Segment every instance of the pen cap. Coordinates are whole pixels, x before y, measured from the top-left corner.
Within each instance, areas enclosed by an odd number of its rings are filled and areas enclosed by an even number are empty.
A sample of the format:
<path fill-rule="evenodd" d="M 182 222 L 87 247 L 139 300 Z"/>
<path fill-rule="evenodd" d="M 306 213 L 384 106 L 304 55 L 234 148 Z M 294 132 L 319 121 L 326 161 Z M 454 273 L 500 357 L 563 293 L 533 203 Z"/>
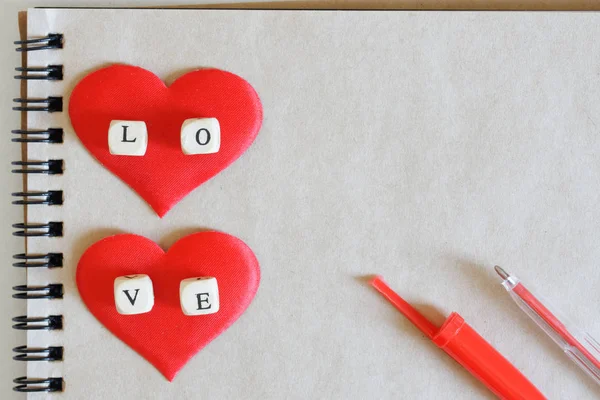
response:
<path fill-rule="evenodd" d="M 488 387 L 493 392 L 502 399 L 518 399 L 529 400 L 546 399 L 535 386 L 484 339 L 456 313 L 452 313 L 434 335 L 432 339 L 435 344 L 446 352 Z"/>

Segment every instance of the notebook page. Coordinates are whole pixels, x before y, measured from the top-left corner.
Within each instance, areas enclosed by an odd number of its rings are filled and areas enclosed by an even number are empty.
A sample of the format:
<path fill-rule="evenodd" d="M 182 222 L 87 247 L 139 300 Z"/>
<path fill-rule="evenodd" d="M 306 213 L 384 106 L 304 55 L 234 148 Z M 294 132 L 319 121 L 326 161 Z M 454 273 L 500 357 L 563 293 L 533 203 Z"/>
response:
<path fill-rule="evenodd" d="M 29 65 L 65 64 L 64 82 L 30 84 L 30 96 L 64 95 L 66 108 L 73 86 L 88 73 L 113 63 L 133 64 L 152 71 L 168 83 L 198 67 L 213 67 L 239 74 L 257 90 L 264 108 L 264 124 L 255 142 L 239 160 L 187 196 L 160 220 L 139 196 L 97 162 L 78 141 L 65 112 L 50 115 L 30 114 L 29 127 L 64 126 L 64 145 L 29 146 L 30 159 L 64 158 L 64 176 L 30 177 L 30 189 L 63 188 L 66 202 L 62 207 L 29 208 L 29 222 L 64 221 L 64 238 L 28 240 L 29 252 L 63 251 L 66 265 L 61 270 L 29 272 L 29 284 L 64 282 L 64 300 L 29 302 L 29 315 L 64 314 L 64 331 L 29 334 L 28 345 L 64 344 L 66 361 L 57 364 L 29 363 L 29 376 L 63 376 L 66 384 L 63 398 L 232 399 L 493 398 L 490 392 L 424 337 L 357 277 L 377 273 L 437 322 L 455 309 L 545 394 L 553 398 L 594 398 L 600 391 L 509 301 L 491 267 L 497 262 L 528 281 L 538 281 L 542 291 L 590 332 L 600 332 L 596 309 L 600 227 L 598 206 L 600 97 L 600 26 L 597 13 L 414 12 L 410 11 L 66 10 L 29 9 L 29 36 L 64 33 L 66 43 L 62 51 L 30 53 Z M 235 324 L 196 355 L 171 383 L 100 324 L 82 304 L 74 280 L 78 258 L 94 241 L 119 232 L 145 235 L 166 249 L 184 235 L 208 228 L 238 236 L 252 248 L 261 264 L 262 282 L 253 303 Z"/>

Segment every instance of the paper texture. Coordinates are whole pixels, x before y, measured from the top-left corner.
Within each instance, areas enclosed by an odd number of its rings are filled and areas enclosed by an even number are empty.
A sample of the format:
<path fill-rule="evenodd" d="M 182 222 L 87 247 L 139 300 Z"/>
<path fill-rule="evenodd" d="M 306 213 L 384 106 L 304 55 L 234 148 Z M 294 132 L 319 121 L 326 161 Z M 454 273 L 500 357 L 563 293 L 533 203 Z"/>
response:
<path fill-rule="evenodd" d="M 29 301 L 29 315 L 65 314 L 64 331 L 30 333 L 29 346 L 64 344 L 65 363 L 29 363 L 30 377 L 65 376 L 65 399 L 143 398 L 148 399 L 386 399 L 493 398 L 489 391 L 422 335 L 358 278 L 378 272 L 399 292 L 437 322 L 455 309 L 551 399 L 590 399 L 600 395 L 600 390 L 512 304 L 491 268 L 496 262 L 535 286 L 595 337 L 600 337 L 598 271 L 600 228 L 599 194 L 600 56 L 600 15 L 593 13 L 413 12 L 178 10 L 29 10 L 29 36 L 60 32 L 66 36 L 63 51 L 31 52 L 28 65 L 65 64 L 65 81 L 30 83 L 29 96 L 64 95 L 66 104 L 74 84 L 89 72 L 112 63 L 134 64 L 150 70 L 169 83 L 192 68 L 215 67 L 238 74 L 255 86 L 264 106 L 264 125 L 254 144 L 238 161 L 186 197 L 160 220 L 137 194 L 97 163 L 78 141 L 65 112 L 53 114 L 30 113 L 30 128 L 65 127 L 64 145 L 29 145 L 30 159 L 64 158 L 64 176 L 30 176 L 29 189 L 64 189 L 66 203 L 61 207 L 29 207 L 29 222 L 64 221 L 65 238 L 28 240 L 29 252 L 63 251 L 66 265 L 62 270 L 29 272 L 28 283 L 64 282 L 65 300 Z M 184 235 L 206 228 L 221 230 L 245 240 L 261 263 L 262 281 L 254 302 L 230 329 L 204 349 L 169 383 L 149 364 L 101 326 L 82 304 L 74 280 L 77 261 L 87 246 L 108 235 L 125 232 L 145 235 L 166 248 Z"/>

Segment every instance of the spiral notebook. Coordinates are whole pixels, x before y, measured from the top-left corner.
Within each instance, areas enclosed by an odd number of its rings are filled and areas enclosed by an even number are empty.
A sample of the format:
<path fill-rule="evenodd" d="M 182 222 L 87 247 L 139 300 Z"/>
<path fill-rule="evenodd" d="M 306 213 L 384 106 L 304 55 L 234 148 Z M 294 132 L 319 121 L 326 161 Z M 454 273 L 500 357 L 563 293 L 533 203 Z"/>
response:
<path fill-rule="evenodd" d="M 27 268 L 27 284 L 15 289 L 28 303 L 27 316 L 15 317 L 15 327 L 26 330 L 27 345 L 16 350 L 18 359 L 28 362 L 27 377 L 17 379 L 17 388 L 33 398 L 93 399 L 120 398 L 168 399 L 421 398 L 489 399 L 491 394 L 450 359 L 439 352 L 357 278 L 378 272 L 411 302 L 429 304 L 423 309 L 434 321 L 454 309 L 550 398 L 592 398 L 600 393 L 568 361 L 507 302 L 489 266 L 499 262 L 527 280 L 539 280 L 547 293 L 560 286 L 565 300 L 582 292 L 597 294 L 600 224 L 597 200 L 600 105 L 600 26 L 597 13 L 554 13 L 367 11 L 92 9 L 28 9 L 27 42 L 18 44 L 28 57 L 18 73 L 27 89 L 18 102 L 28 122 L 12 136 L 26 145 L 27 155 L 13 167 L 26 177 L 26 185 L 14 201 L 26 205 L 26 222 L 15 226 L 16 233 L 26 237 L 27 254 L 16 255 L 15 265 Z M 82 260 L 102 262 L 112 251 L 87 252 L 97 242 L 117 234 L 143 235 L 166 250 L 190 235 L 213 230 L 236 236 L 256 254 L 262 276 L 256 297 L 236 322 L 192 356 L 171 380 L 92 313 L 77 284 Z M 125 181 L 93 155 L 78 136 L 80 127 L 94 121 L 72 116 L 73 106 L 96 108 L 99 94 L 122 69 L 157 77 L 172 88 L 197 70 L 216 69 L 237 75 L 255 89 L 262 104 L 263 124 L 252 145 L 227 167 L 178 200 L 163 216 L 131 187 L 148 183 L 154 176 Z M 151 342 L 167 358 L 179 342 L 201 333 L 182 328 L 179 337 Z M 593 309 L 573 310 L 573 315 L 589 332 L 600 332 L 600 320 Z M 138 343 L 158 334 L 152 326 L 138 330 L 130 328 Z M 171 173 L 172 163 L 158 162 L 142 174 Z M 167 181 L 147 188 L 148 193 L 179 188 Z M 89 76 L 99 77 L 83 97 L 78 90 Z M 132 103 L 153 95 L 141 85 Z M 139 251 L 147 242 L 133 241 L 131 251 Z M 232 106 L 232 121 L 244 117 Z M 567 310 L 578 302 L 564 300 Z M 251 93 L 236 91 L 230 99 Z M 95 265 L 95 272 L 102 274 L 104 265 Z M 218 94 L 221 83 L 209 87 Z M 572 277 L 568 287 L 562 277 Z"/>

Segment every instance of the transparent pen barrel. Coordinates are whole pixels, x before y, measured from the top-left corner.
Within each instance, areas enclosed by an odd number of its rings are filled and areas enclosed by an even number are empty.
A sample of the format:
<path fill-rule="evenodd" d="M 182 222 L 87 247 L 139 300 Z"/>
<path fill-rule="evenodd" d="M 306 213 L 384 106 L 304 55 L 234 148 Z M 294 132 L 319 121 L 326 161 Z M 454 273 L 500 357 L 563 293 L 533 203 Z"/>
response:
<path fill-rule="evenodd" d="M 579 329 L 567 318 L 554 307 L 545 299 L 531 293 L 515 280 L 504 285 L 513 299 L 525 313 L 553 339 L 569 357 L 593 378 L 596 382 L 600 384 L 600 344 L 588 334 Z"/>

